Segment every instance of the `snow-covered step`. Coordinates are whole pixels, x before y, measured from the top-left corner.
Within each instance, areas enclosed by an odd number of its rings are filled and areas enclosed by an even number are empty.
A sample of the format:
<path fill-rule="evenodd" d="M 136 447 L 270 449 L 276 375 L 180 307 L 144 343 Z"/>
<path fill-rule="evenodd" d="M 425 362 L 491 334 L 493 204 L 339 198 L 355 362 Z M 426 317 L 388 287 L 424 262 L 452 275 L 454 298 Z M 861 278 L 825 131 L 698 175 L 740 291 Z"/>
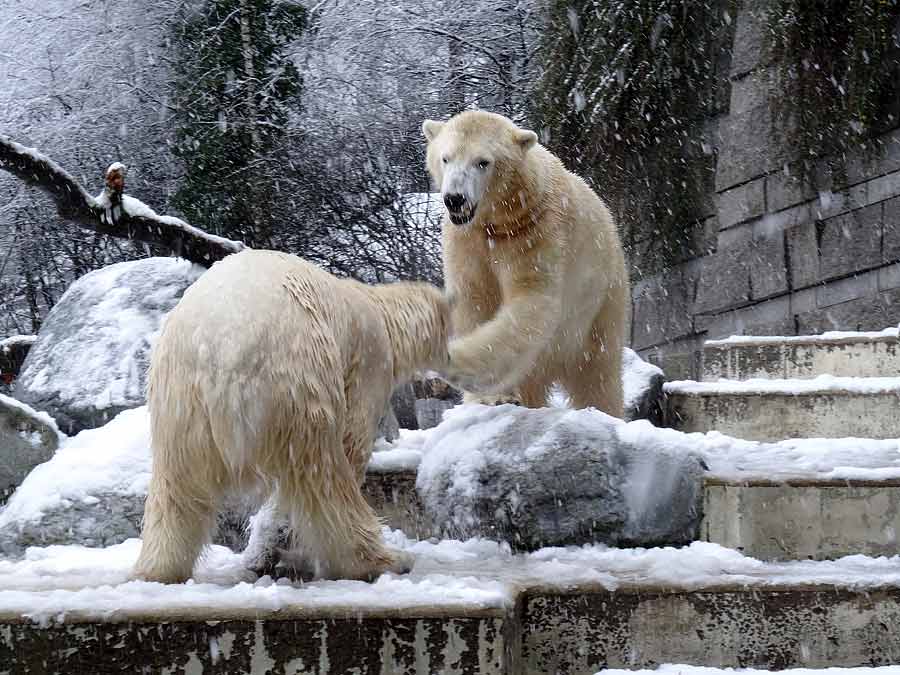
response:
<path fill-rule="evenodd" d="M 711 382 L 721 379 L 738 379 L 766 378 L 777 379 L 810 378 L 825 374 L 850 377 L 890 377 L 900 375 L 900 340 L 897 327 L 877 332 L 830 332 L 817 335 L 786 337 L 760 336 L 733 336 L 727 339 L 706 341 L 703 350 L 702 380 Z"/>
<path fill-rule="evenodd" d="M 741 551 L 747 555 L 764 560 L 827 560 L 855 554 L 892 556 L 900 553 L 900 480 L 852 480 L 790 479 L 783 481 L 760 479 L 741 481 L 708 478 L 704 490 L 704 519 L 701 526 L 701 539 Z"/>
<path fill-rule="evenodd" d="M 687 432 L 716 430 L 726 435 L 749 440 L 772 441 L 791 438 L 850 437 L 883 439 L 900 437 L 900 377 L 859 378 L 822 375 L 811 380 L 722 380 L 714 382 L 674 381 L 666 384 L 668 426 Z"/>
<path fill-rule="evenodd" d="M 605 668 L 648 668 L 660 663 L 688 663 L 718 667 L 765 668 L 883 665 L 900 662 L 900 559 L 856 557 L 831 562 L 764 563 L 712 544 L 698 543 L 679 549 L 611 549 L 601 546 L 553 548 L 522 555 L 489 540 L 413 542 L 390 532 L 391 541 L 417 558 L 411 575 L 386 575 L 373 584 L 342 581 L 300 584 L 242 581 L 241 558 L 221 547 L 213 547 L 191 584 L 166 586 L 126 580 L 140 546 L 136 539 L 103 550 L 66 546 L 32 549 L 24 561 L 0 561 L 0 663 L 11 672 L 169 672 L 383 674 L 589 675 Z"/>
<path fill-rule="evenodd" d="M 829 560 L 856 554 L 876 556 L 900 554 L 900 468 L 861 469 L 856 472 L 866 478 L 827 478 L 797 475 L 777 478 L 710 476 L 705 480 L 703 494 L 704 514 L 698 539 L 741 551 L 747 555 L 766 561 L 793 560 Z M 436 530 L 426 516 L 415 490 L 415 472 L 404 471 L 395 473 L 369 474 L 366 483 L 367 496 L 387 525 L 403 531 L 410 536 L 430 538 Z M 879 479 L 878 473 L 886 473 L 894 477 Z M 894 449 L 900 459 L 900 441 Z"/>

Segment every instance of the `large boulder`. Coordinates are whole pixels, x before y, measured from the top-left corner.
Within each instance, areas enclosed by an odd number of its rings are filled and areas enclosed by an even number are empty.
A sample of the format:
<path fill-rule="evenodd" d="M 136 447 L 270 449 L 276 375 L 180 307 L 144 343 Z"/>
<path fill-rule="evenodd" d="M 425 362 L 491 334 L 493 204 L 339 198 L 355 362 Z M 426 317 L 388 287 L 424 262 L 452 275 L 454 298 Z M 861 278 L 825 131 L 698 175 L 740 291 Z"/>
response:
<path fill-rule="evenodd" d="M 697 539 L 702 512 L 702 483 L 705 466 L 703 458 L 681 448 L 670 450 L 651 435 L 636 441 L 631 433 L 619 433 L 630 425 L 592 409 L 570 410 L 556 408 L 526 409 L 512 405 L 494 406 L 462 406 L 447 413 L 442 424 L 428 435 L 417 479 L 417 488 L 429 521 L 444 535 L 462 538 L 481 536 L 508 541 L 513 548 L 522 550 L 599 541 L 614 545 L 679 545 Z"/>
<path fill-rule="evenodd" d="M 45 413 L 40 413 L 12 398 L 0 394 L 0 506 L 4 503 L 13 490 L 18 487 L 34 467 L 50 459 L 56 451 L 63 437 L 53 420 Z"/>
<path fill-rule="evenodd" d="M 118 263 L 83 276 L 71 286 L 49 313 L 21 369 L 14 392 L 16 398 L 54 417 L 62 430 L 69 434 L 103 425 L 119 412 L 142 405 L 145 400 L 146 373 L 151 346 L 159 332 L 164 317 L 176 304 L 185 290 L 205 270 L 184 260 L 171 258 L 150 258 L 131 262 Z"/>

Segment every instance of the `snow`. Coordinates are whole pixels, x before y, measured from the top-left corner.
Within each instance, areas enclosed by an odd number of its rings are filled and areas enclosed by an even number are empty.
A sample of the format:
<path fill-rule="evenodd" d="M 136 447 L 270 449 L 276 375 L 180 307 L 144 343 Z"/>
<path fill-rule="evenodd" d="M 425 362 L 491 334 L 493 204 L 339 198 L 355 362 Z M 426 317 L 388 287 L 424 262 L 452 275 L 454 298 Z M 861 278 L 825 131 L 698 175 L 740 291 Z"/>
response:
<path fill-rule="evenodd" d="M 828 481 L 841 480 L 900 480 L 900 439 L 822 438 L 784 440 L 776 443 L 768 443 L 732 438 L 715 431 L 703 433 L 685 433 L 674 430 L 654 427 L 646 421 L 641 420 L 621 425 L 617 428 L 620 438 L 627 438 L 636 444 L 655 446 L 679 452 L 697 452 L 703 457 L 708 467 L 707 477 L 729 481 L 750 481 L 754 480 L 783 481 L 794 479 Z"/>
<path fill-rule="evenodd" d="M 398 438 L 391 443 L 382 438 L 376 440 L 367 471 L 379 473 L 407 471 L 416 471 L 421 461 L 422 448 L 429 436 L 428 431 L 400 429 Z"/>
<path fill-rule="evenodd" d="M 512 554 L 506 545 L 482 539 L 413 542 L 400 531 L 384 531 L 388 543 L 415 555 L 415 564 L 409 576 L 384 575 L 372 584 L 349 581 L 320 581 L 302 584 L 262 577 L 254 582 L 242 566 L 241 555 L 213 545 L 198 565 L 194 579 L 180 586 L 129 580 L 130 570 L 139 553 L 140 541 L 135 539 L 103 549 L 68 546 L 33 547 L 21 561 L 0 561 L 0 614 L 25 617 L 45 625 L 71 617 L 106 620 L 138 616 L 160 618 L 196 614 L 205 618 L 302 611 L 364 614 L 398 610 L 471 609 L 507 608 L 513 604 L 518 593 L 523 589 L 572 590 L 583 584 L 613 590 L 625 586 L 690 590 L 726 586 L 754 589 L 802 584 L 862 590 L 900 584 L 900 558 L 852 556 L 833 561 L 762 562 L 714 544 L 698 542 L 684 548 L 616 549 L 600 545 L 548 548 L 528 554 Z"/>
<path fill-rule="evenodd" d="M 170 227 L 182 230 L 191 235 L 217 244 L 226 249 L 236 253 L 247 247 L 242 242 L 236 241 L 210 234 L 175 217 L 158 215 L 154 210 L 141 201 L 128 195 L 122 195 L 122 207 L 129 216 L 140 217 L 158 221 Z M 95 200 L 100 206 L 108 208 L 109 203 L 105 193 L 101 193 Z"/>
<path fill-rule="evenodd" d="M 624 407 L 626 411 L 634 408 L 654 377 L 658 376 L 665 377 L 662 369 L 640 358 L 638 354 L 628 347 L 623 350 L 623 373 Z"/>
<path fill-rule="evenodd" d="M 678 664 L 663 664 L 652 670 L 647 669 L 635 670 L 609 669 L 600 671 L 594 675 L 727 675 L 762 675 L 776 672 L 780 675 L 900 675 L 900 666 L 859 667 L 851 668 L 832 667 L 819 669 L 795 668 L 775 671 L 747 668 L 718 668 Z"/>
<path fill-rule="evenodd" d="M 731 394 L 780 394 L 793 395 L 839 393 L 864 394 L 887 393 L 893 392 L 900 393 L 900 377 L 841 377 L 830 375 L 820 375 L 812 379 L 771 379 L 757 378 L 745 380 L 730 380 L 722 379 L 712 382 L 699 382 L 690 380 L 672 381 L 664 384 L 664 392 L 669 393 L 700 395 Z"/>
<path fill-rule="evenodd" d="M 760 345 L 778 343 L 804 343 L 802 344 L 825 342 L 859 342 L 881 340 L 900 337 L 900 329 L 896 327 L 891 327 L 880 331 L 864 332 L 842 331 L 830 331 L 819 334 L 796 336 L 751 336 L 735 335 L 725 338 L 705 341 L 705 346 L 722 346 L 733 345 L 737 346 L 750 345 Z"/>
<path fill-rule="evenodd" d="M 145 373 L 151 345 L 158 335 L 164 316 L 175 304 L 187 286 L 203 273 L 204 269 L 185 260 L 169 258 L 148 258 L 137 261 L 117 263 L 92 272 L 78 279 L 60 299 L 44 323 L 38 340 L 31 350 L 18 382 L 21 397 L 44 407 L 44 402 L 65 407 L 104 409 L 135 406 L 144 400 Z"/>
<path fill-rule="evenodd" d="M 0 341 L 0 351 L 7 353 L 9 352 L 11 348 L 23 345 L 31 345 L 36 341 L 37 337 L 36 335 L 14 335 L 1 340 Z"/>
<path fill-rule="evenodd" d="M 38 421 L 53 430 L 57 435 L 61 442 L 67 438 L 59 429 L 54 419 L 48 414 L 42 411 L 38 411 L 14 398 L 0 394 L 0 407 L 13 408 Z"/>

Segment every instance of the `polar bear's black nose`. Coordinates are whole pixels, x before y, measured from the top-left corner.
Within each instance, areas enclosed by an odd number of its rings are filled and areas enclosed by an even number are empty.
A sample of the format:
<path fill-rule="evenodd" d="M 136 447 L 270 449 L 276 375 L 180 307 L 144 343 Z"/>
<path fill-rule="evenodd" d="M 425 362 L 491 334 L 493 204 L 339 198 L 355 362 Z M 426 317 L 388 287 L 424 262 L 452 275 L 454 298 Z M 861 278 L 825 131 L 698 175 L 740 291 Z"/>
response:
<path fill-rule="evenodd" d="M 446 194 L 444 197 L 444 202 L 447 208 L 452 211 L 457 211 L 461 210 L 465 203 L 465 197 L 460 194 Z"/>

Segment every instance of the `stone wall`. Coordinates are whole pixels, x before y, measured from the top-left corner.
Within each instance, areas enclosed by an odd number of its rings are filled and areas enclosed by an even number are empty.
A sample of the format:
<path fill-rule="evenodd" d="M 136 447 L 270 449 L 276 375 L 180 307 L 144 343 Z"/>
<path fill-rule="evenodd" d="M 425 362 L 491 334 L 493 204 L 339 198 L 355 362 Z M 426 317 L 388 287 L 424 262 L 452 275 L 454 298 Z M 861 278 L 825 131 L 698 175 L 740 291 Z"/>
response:
<path fill-rule="evenodd" d="M 745 1 L 737 9 L 729 74 L 730 98 L 726 109 L 708 121 L 708 138 L 714 146 L 714 184 L 700 235 L 700 256 L 684 261 L 665 272 L 639 280 L 633 287 L 632 347 L 645 358 L 663 367 L 669 379 L 699 378 L 699 355 L 703 340 L 738 334 L 805 334 L 833 330 L 875 330 L 900 323 L 900 128 L 886 133 L 884 154 L 870 159 L 848 157 L 845 184 L 833 184 L 823 168 L 814 189 L 791 174 L 792 160 L 774 127 L 770 99 L 777 98 L 776 67 L 766 53 L 764 22 L 765 2 Z"/>

